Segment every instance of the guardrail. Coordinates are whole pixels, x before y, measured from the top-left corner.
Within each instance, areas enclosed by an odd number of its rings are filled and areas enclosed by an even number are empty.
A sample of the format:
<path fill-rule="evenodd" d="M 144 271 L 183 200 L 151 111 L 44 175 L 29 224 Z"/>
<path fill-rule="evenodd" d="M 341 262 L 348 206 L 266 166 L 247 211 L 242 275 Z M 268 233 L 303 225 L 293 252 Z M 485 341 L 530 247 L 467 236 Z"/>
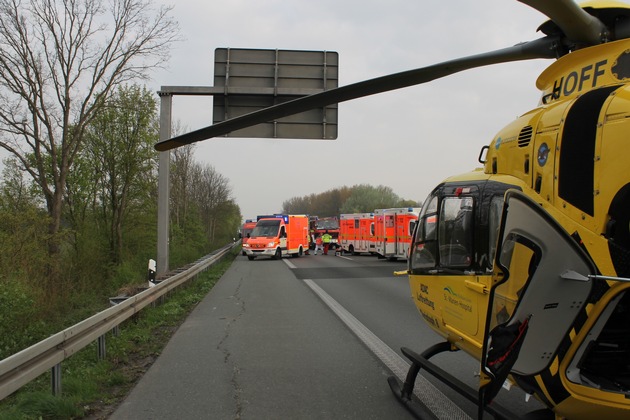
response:
<path fill-rule="evenodd" d="M 114 306 L 94 315 L 89 318 L 19 352 L 0 361 L 0 401 L 48 370 L 52 368 L 52 388 L 55 395 L 59 394 L 61 390 L 61 362 L 98 339 L 99 357 L 104 356 L 105 350 L 105 334 L 115 328 L 142 309 L 170 291 L 191 279 L 221 259 L 241 242 L 237 241 L 218 250 L 199 260 L 184 271 L 175 274 L 163 280 L 154 286 L 140 293 L 122 300 Z"/>

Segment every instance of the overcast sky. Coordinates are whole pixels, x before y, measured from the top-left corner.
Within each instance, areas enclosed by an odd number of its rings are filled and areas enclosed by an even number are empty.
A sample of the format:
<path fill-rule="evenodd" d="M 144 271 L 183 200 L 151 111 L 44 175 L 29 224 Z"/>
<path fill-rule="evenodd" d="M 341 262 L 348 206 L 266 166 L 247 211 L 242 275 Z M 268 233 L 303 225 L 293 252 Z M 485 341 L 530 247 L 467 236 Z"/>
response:
<path fill-rule="evenodd" d="M 245 219 L 280 211 L 285 200 L 344 186 L 364 184 L 389 186 L 401 197 L 422 202 L 431 189 L 445 178 L 480 166 L 477 160 L 481 147 L 487 145 L 501 128 L 539 103 L 539 93 L 535 85 L 536 78 L 551 61 L 535 60 L 474 69 L 426 84 L 340 104 L 338 140 L 282 140 L 229 138 L 212 139 L 197 143 L 195 157 L 201 164 L 209 164 L 229 179 L 234 198 Z M 212 86 L 215 48 L 248 48 L 337 51 L 339 55 L 339 86 L 363 80 L 501 48 L 541 37 L 535 30 L 548 18 L 516 0 L 461 0 L 439 1 L 413 0 L 241 0 L 217 1 L 179 0 L 172 2 L 159 0 L 164 4 L 175 3 L 172 15 L 179 23 L 185 40 L 175 44 L 167 70 L 156 72 L 149 86 L 157 92 L 161 86 Z M 212 97 L 175 96 L 173 102 L 173 119 L 190 131 L 210 125 L 212 117 Z"/>

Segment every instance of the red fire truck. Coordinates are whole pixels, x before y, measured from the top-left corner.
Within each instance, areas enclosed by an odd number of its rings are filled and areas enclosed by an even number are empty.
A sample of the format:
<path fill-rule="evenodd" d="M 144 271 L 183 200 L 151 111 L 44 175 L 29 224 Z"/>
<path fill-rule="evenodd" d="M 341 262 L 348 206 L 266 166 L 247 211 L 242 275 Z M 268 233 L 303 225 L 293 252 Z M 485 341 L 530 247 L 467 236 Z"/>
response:
<path fill-rule="evenodd" d="M 340 229 L 338 217 L 327 217 L 309 216 L 310 232 L 313 239 L 320 235 L 322 235 L 327 232 L 332 237 L 330 245 L 330 249 L 335 250 L 340 246 L 339 241 L 339 235 Z M 314 250 L 314 240 L 311 247 Z"/>

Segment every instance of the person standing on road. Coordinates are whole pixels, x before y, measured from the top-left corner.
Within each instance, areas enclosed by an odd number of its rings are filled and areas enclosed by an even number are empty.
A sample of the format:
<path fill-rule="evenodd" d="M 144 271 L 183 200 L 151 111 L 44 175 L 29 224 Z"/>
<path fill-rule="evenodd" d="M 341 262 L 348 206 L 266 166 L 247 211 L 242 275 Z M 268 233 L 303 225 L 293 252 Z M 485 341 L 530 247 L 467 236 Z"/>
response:
<path fill-rule="evenodd" d="M 324 234 L 323 236 L 322 234 L 323 248 L 323 253 L 324 255 L 328 255 L 328 252 L 332 238 L 333 237 L 329 234 L 327 230 L 326 230 Z"/>
<path fill-rule="evenodd" d="M 324 252 L 323 245 L 322 235 L 320 234 L 318 234 L 315 240 L 315 244 L 314 255 L 317 255 L 317 252 L 320 251 Z"/>

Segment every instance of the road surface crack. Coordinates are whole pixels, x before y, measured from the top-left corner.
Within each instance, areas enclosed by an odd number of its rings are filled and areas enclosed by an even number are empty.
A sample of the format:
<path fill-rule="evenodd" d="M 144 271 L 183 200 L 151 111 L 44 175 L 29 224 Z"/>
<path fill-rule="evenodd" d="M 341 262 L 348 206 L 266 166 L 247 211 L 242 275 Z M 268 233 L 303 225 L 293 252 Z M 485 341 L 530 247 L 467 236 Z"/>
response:
<path fill-rule="evenodd" d="M 235 408 L 234 419 L 240 419 L 242 414 L 243 404 L 241 397 L 242 391 L 239 378 L 240 378 L 240 369 L 236 362 L 232 359 L 232 354 L 227 343 L 234 324 L 242 317 L 245 312 L 245 303 L 240 296 L 240 291 L 243 279 L 241 277 L 237 286 L 234 292 L 230 297 L 233 301 L 238 310 L 232 317 L 224 317 L 227 321 L 224 328 L 224 334 L 217 346 L 217 350 L 222 351 L 224 358 L 224 364 L 231 366 L 232 370 L 231 383 L 234 394 L 233 395 L 233 399 L 235 403 Z"/>

